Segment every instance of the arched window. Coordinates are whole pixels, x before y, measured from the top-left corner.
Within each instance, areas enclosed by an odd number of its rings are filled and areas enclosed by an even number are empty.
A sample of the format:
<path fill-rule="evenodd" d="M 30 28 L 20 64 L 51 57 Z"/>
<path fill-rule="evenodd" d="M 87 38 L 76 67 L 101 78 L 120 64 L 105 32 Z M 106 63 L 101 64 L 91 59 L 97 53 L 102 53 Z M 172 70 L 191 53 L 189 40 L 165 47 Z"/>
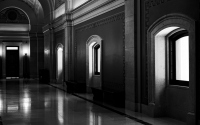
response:
<path fill-rule="evenodd" d="M 157 20 L 154 24 L 151 25 L 147 32 L 147 68 L 147 73 L 148 97 L 148 104 L 150 109 L 152 109 L 152 116 L 162 116 L 167 114 L 170 117 L 183 121 L 192 116 L 188 116 L 190 107 L 196 109 L 193 107 L 195 94 L 194 92 L 196 84 L 196 70 L 197 72 L 196 63 L 196 50 L 195 21 L 184 15 L 170 14 L 171 15 L 166 15 Z M 178 113 L 180 117 L 176 117 Z M 196 111 L 190 110 L 194 112 Z"/>
<path fill-rule="evenodd" d="M 170 56 L 169 61 L 170 59 L 170 70 L 169 68 L 171 75 L 170 73 L 171 80 L 170 84 L 172 85 L 176 85 L 189 86 L 189 39 L 188 32 L 185 30 L 180 29 L 173 31 L 171 35 L 168 37 L 169 41 L 170 48 L 169 46 L 170 55 L 168 56 Z"/>
<path fill-rule="evenodd" d="M 96 35 L 93 35 L 87 40 L 86 45 L 86 76 L 87 86 L 90 87 L 94 87 L 101 88 L 102 70 L 102 39 L 100 36 Z"/>

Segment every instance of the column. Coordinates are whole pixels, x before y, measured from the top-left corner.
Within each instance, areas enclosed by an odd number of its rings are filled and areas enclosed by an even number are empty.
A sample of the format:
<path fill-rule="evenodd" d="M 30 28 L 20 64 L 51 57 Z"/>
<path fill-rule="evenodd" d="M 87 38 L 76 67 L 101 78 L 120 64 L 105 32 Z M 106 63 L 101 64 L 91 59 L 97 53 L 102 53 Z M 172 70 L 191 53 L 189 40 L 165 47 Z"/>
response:
<path fill-rule="evenodd" d="M 136 75 L 137 73 L 137 54 L 136 56 L 137 50 L 137 35 L 136 37 L 137 28 L 136 26 L 137 20 L 135 17 L 138 15 L 134 13 L 138 12 L 137 11 L 136 4 L 137 4 L 136 0 L 126 0 L 125 3 L 125 104 L 126 108 L 130 110 L 137 111 L 139 110 L 139 106 L 138 99 L 140 98 L 139 96 L 138 83 L 137 81 L 138 79 Z"/>

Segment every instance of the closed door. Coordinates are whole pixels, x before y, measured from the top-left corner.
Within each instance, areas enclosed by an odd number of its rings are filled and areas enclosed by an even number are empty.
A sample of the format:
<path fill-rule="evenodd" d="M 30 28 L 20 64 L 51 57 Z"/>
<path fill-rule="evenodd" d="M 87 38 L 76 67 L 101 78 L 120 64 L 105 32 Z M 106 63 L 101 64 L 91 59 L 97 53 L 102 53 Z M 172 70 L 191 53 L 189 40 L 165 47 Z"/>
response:
<path fill-rule="evenodd" d="M 19 47 L 6 47 L 6 77 L 19 77 Z"/>

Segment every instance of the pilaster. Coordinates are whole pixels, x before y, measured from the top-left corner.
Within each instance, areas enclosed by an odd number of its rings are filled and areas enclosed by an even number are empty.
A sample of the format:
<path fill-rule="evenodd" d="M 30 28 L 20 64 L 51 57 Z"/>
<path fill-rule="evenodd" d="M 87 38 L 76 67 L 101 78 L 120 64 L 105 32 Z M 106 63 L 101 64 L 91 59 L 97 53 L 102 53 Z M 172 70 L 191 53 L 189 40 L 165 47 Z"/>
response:
<path fill-rule="evenodd" d="M 135 33 L 137 26 L 136 28 L 135 22 L 136 24 L 135 13 L 136 9 L 135 6 L 136 2 L 133 0 L 126 0 L 125 3 L 125 72 L 125 94 L 126 108 L 130 110 L 136 111 L 138 110 L 137 101 L 138 97 L 137 88 L 137 84 L 136 79 L 137 81 L 136 74 L 136 70 L 137 72 L 136 65 L 136 41 L 137 43 L 136 31 Z"/>

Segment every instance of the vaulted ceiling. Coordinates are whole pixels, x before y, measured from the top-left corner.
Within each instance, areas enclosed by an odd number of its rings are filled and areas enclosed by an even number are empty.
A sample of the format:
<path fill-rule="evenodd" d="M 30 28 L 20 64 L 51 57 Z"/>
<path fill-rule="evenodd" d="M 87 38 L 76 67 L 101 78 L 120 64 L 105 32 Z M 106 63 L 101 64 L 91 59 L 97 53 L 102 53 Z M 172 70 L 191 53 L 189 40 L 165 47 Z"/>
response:
<path fill-rule="evenodd" d="M 37 0 L 18 0 L 24 2 L 32 9 L 33 9 L 36 14 L 38 13 L 40 8 L 42 7 L 39 1 Z M 7 1 L 5 0 L 0 0 L 0 2 Z"/>
<path fill-rule="evenodd" d="M 83 4 L 88 1 L 91 1 L 89 0 L 0 0 L 0 11 L 5 8 L 11 6 L 15 6 L 14 3 L 14 2 L 17 3 L 22 2 L 24 3 L 35 12 L 36 15 L 38 15 L 42 12 L 45 16 L 44 21 L 45 19 L 45 23 L 48 23 L 52 21 L 53 19 L 54 21 L 54 10 L 58 8 L 60 6 L 67 1 L 68 1 L 67 4 L 70 4 L 66 6 L 70 6 L 71 9 L 74 9 L 82 4 Z M 3 5 L 2 6 L 1 2 L 7 2 L 7 4 Z M 18 6 L 17 4 L 16 6 Z M 25 9 L 24 11 L 26 11 Z"/>
<path fill-rule="evenodd" d="M 31 13 L 34 14 L 38 17 L 37 18 L 43 19 L 42 20 L 46 23 L 50 22 L 53 18 L 53 14 L 52 13 L 54 9 L 54 4 L 55 6 L 54 0 L 0 0 L 0 11 L 8 7 L 15 7 L 19 8 L 23 10 L 27 13 L 27 12 L 25 11 L 29 11 L 26 9 L 28 8 L 34 12 L 35 13 Z M 30 16 L 30 10 L 28 13 L 29 13 L 28 15 Z M 45 19 L 44 16 L 40 15 L 45 15 L 45 17 Z M 26 7 L 23 5 L 27 5 Z M 42 18 L 44 19 L 41 18 L 44 17 Z"/>

